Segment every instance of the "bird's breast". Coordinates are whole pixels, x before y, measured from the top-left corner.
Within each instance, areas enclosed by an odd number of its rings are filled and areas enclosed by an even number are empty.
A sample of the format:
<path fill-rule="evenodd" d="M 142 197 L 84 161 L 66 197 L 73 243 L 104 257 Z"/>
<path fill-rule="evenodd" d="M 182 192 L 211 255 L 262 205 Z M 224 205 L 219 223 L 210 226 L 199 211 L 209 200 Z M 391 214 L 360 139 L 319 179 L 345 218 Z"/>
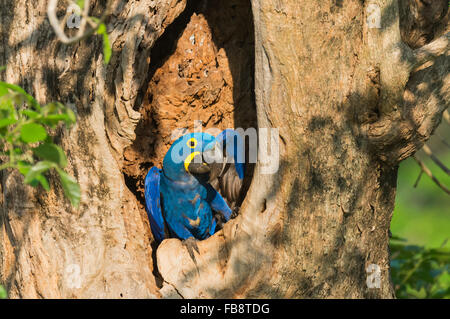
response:
<path fill-rule="evenodd" d="M 182 185 L 179 183 L 173 183 L 169 180 L 161 180 L 161 192 L 163 200 L 163 205 L 164 209 L 163 213 L 170 227 L 182 224 L 193 233 L 196 238 L 201 238 L 205 236 L 212 222 L 212 212 L 210 207 L 206 200 L 207 195 L 207 191 L 205 187 L 199 183 L 196 185 Z"/>

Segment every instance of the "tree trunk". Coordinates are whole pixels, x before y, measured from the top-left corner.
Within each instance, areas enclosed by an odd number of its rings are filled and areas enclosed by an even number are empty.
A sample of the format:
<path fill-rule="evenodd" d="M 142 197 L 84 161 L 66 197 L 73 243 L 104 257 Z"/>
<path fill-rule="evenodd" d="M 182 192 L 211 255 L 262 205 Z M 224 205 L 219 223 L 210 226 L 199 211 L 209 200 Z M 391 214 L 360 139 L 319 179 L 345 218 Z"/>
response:
<path fill-rule="evenodd" d="M 259 0 L 245 1 L 203 1 L 195 5 L 190 1 L 113 1 L 107 25 L 114 53 L 108 66 L 103 65 L 101 37 L 94 36 L 70 47 L 59 44 L 46 18 L 46 2 L 20 0 L 12 2 L 0 1 L 1 37 L 0 65 L 8 66 L 1 79 L 21 85 L 42 103 L 57 100 L 71 106 L 78 115 L 77 125 L 72 130 L 55 132 L 69 157 L 69 172 L 78 179 L 83 193 L 79 210 L 71 208 L 54 178 L 50 193 L 24 186 L 18 172 L 2 171 L 0 220 L 0 278 L 12 297 L 42 298 L 142 297 L 191 298 L 205 297 L 332 298 L 394 298 L 389 272 L 389 226 L 394 206 L 398 163 L 422 147 L 440 121 L 450 99 L 448 32 L 447 1 L 436 1 L 442 9 L 423 13 L 420 0 L 392 0 L 359 1 Z M 200 242 L 196 266 L 178 239 L 165 240 L 158 248 L 154 244 L 142 202 L 142 182 L 149 167 L 160 164 L 175 128 L 192 127 L 194 116 L 207 128 L 245 127 L 276 128 L 280 134 L 274 137 L 259 135 L 259 145 L 279 146 L 279 171 L 267 175 L 263 158 L 259 158 L 238 217 L 209 239 Z M 90 14 L 99 16 L 105 8 L 103 2 L 96 1 Z M 418 16 L 408 16 L 410 7 L 419 5 Z"/>

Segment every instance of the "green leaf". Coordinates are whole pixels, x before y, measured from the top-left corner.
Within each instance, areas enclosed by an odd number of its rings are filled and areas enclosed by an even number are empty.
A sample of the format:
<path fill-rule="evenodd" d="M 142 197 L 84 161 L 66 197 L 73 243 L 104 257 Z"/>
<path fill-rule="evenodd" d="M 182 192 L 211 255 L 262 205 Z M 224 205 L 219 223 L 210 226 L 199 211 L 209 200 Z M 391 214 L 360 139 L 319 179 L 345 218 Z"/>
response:
<path fill-rule="evenodd" d="M 66 125 L 68 125 L 76 123 L 76 116 L 74 112 L 69 108 L 65 108 L 67 109 L 65 110 L 68 117 L 68 121 L 66 121 Z"/>
<path fill-rule="evenodd" d="M 13 151 L 14 154 L 19 155 L 23 154 L 23 150 L 19 148 L 14 148 Z"/>
<path fill-rule="evenodd" d="M 98 34 L 102 34 L 106 33 L 107 29 L 106 30 L 106 25 L 103 23 L 101 23 L 98 28 L 96 33 Z"/>
<path fill-rule="evenodd" d="M 110 60 L 112 54 L 112 50 L 107 33 L 105 32 L 103 35 L 103 45 L 104 63 L 107 64 L 108 64 Z"/>
<path fill-rule="evenodd" d="M 103 47 L 104 63 L 107 64 L 109 63 L 112 53 L 112 50 L 107 32 L 107 29 L 105 24 L 103 23 L 101 23 L 98 28 L 97 32 L 96 33 L 103 36 Z"/>
<path fill-rule="evenodd" d="M 0 286 L 0 299 L 4 299 L 8 298 L 7 292 L 5 288 L 1 285 Z"/>
<path fill-rule="evenodd" d="M 62 168 L 66 167 L 67 163 L 67 159 L 64 152 L 62 148 L 54 144 L 50 143 L 44 143 L 32 149 L 33 153 L 42 159 L 45 160 L 58 164 Z"/>
<path fill-rule="evenodd" d="M 62 121 L 66 122 L 70 120 L 69 115 L 65 114 L 50 114 L 45 117 L 45 120 L 49 120 L 53 122 L 57 122 Z"/>
<path fill-rule="evenodd" d="M 450 289 L 450 274 L 449 272 L 445 272 L 439 277 L 438 282 L 444 287 L 449 287 Z"/>
<path fill-rule="evenodd" d="M 51 114 L 53 115 L 48 115 L 44 118 L 41 119 L 40 122 L 53 128 L 54 128 L 62 121 L 66 122 L 68 119 L 68 117 L 66 115 L 62 114 Z"/>
<path fill-rule="evenodd" d="M 0 119 L 0 128 L 8 126 L 16 123 L 17 121 L 16 119 L 10 118 L 6 118 L 4 119 Z"/>
<path fill-rule="evenodd" d="M 25 176 L 25 183 L 30 184 L 35 180 L 39 180 L 38 176 L 45 172 L 51 168 L 56 166 L 55 164 L 49 161 L 40 161 L 33 166 L 29 169 Z"/>
<path fill-rule="evenodd" d="M 0 117 L 3 118 L 10 118 L 17 119 L 16 112 L 17 114 L 13 101 L 13 99 L 8 97 L 7 98 L 3 97 L 4 98 L 0 98 Z"/>
<path fill-rule="evenodd" d="M 32 119 L 34 119 L 38 117 L 39 115 L 40 114 L 36 112 L 28 109 L 26 109 L 21 111 L 22 113 L 23 114 L 27 116 Z"/>
<path fill-rule="evenodd" d="M 3 86 L 0 86 L 0 97 L 4 96 L 5 95 L 9 93 L 7 92 L 9 92 L 7 88 Z"/>
<path fill-rule="evenodd" d="M 46 105 L 42 108 L 42 113 L 44 117 L 39 122 L 52 126 L 56 126 L 60 121 L 64 121 L 67 127 L 76 122 L 76 118 L 75 114 L 72 110 L 61 103 L 57 102 L 53 102 Z"/>
<path fill-rule="evenodd" d="M 48 190 L 49 192 L 50 188 L 49 184 L 45 176 L 41 174 L 36 177 L 36 180 L 39 181 L 39 182 L 47 192 Z"/>
<path fill-rule="evenodd" d="M 406 291 L 406 292 L 414 297 L 419 299 L 423 299 L 426 298 L 427 294 L 423 286 L 422 288 L 421 286 L 420 290 L 417 290 L 408 285 L 407 284 Z"/>
<path fill-rule="evenodd" d="M 76 2 L 78 6 L 79 6 L 82 11 L 84 7 L 84 0 L 77 0 Z"/>
<path fill-rule="evenodd" d="M 50 114 L 53 114 L 57 112 L 59 108 L 59 105 L 56 103 L 52 103 L 54 102 L 47 104 L 41 108 L 41 114 L 45 117 Z"/>
<path fill-rule="evenodd" d="M 77 208 L 79 204 L 81 196 L 81 192 L 80 187 L 76 180 L 72 177 L 63 171 L 63 170 L 56 167 L 57 172 L 59 173 L 64 192 L 65 194 L 68 198 L 73 206 Z"/>
<path fill-rule="evenodd" d="M 449 251 L 443 244 L 441 248 L 430 248 L 401 244 L 394 240 L 390 246 L 392 255 L 391 266 L 391 272 L 396 291 L 397 298 L 450 298 L 449 288 L 450 286 L 450 278 L 449 274 L 450 268 L 450 256 Z"/>
<path fill-rule="evenodd" d="M 24 96 L 30 106 L 34 107 L 36 110 L 40 110 L 41 107 L 40 106 L 38 102 L 29 94 L 23 89 L 20 87 L 16 85 L 0 81 L 0 88 L 12 90 L 13 91 L 19 93 Z"/>
<path fill-rule="evenodd" d="M 49 185 L 46 178 L 41 174 L 38 174 L 28 182 L 26 183 L 34 187 L 36 187 L 40 182 L 44 188 L 48 191 L 49 189 Z M 17 165 L 20 173 L 22 173 L 22 175 L 26 176 L 31 169 L 32 167 L 33 166 L 29 163 L 20 161 Z"/>
<path fill-rule="evenodd" d="M 19 161 L 18 164 L 18 169 L 21 174 L 25 176 L 29 171 L 30 170 L 32 165 L 31 164 L 27 162 Z"/>
<path fill-rule="evenodd" d="M 42 125 L 34 123 L 30 123 L 28 124 L 24 124 L 21 128 L 20 132 L 21 138 L 24 142 L 28 143 L 32 143 L 42 141 L 47 137 L 47 133 L 45 129 Z"/>

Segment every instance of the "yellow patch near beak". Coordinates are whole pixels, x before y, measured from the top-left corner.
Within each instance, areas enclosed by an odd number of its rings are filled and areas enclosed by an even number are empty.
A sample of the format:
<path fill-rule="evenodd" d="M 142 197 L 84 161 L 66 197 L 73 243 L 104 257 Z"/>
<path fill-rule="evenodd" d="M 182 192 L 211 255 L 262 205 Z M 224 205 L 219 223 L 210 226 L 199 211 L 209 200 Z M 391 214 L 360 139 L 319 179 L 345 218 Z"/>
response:
<path fill-rule="evenodd" d="M 185 169 L 188 173 L 189 172 L 188 167 L 189 169 L 189 166 L 193 159 L 196 155 L 200 155 L 200 152 L 194 152 L 192 153 L 188 156 L 187 157 L 184 162 Z"/>

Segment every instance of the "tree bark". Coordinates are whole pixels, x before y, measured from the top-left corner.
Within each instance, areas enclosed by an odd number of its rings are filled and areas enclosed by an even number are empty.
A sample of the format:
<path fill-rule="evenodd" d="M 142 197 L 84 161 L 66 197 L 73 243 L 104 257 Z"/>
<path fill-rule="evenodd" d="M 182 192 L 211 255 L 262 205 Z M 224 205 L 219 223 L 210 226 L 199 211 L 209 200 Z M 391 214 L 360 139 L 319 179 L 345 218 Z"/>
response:
<path fill-rule="evenodd" d="M 160 296 L 154 279 L 150 232 L 146 215 L 138 209 L 137 200 L 126 186 L 121 170 L 124 148 L 135 139 L 134 129 L 139 120 L 139 113 L 133 109 L 140 89 L 146 82 L 150 52 L 155 41 L 184 9 L 186 1 L 111 1 L 108 30 L 113 49 L 111 63 L 106 66 L 103 62 L 101 37 L 95 36 L 72 46 L 59 44 L 46 16 L 46 1 L 21 1 L 1 1 L 1 40 L 0 65 L 6 65 L 7 69 L 2 75 L 3 80 L 21 85 L 41 102 L 59 101 L 72 107 L 78 117 L 76 126 L 68 132 L 57 132 L 70 162 L 69 172 L 76 177 L 83 191 L 80 208 L 75 211 L 64 198 L 60 185 L 53 180 L 52 191 L 47 194 L 41 190 L 24 186 L 17 172 L 2 172 L 2 196 L 0 220 L 0 268 L 1 280 L 7 287 L 10 297 L 43 298 L 144 298 Z M 89 15 L 100 16 L 105 8 L 105 2 L 95 1 Z M 58 8 L 61 16 L 65 13 L 66 6 L 61 2 Z"/>
<path fill-rule="evenodd" d="M 204 116 L 233 108 L 217 126 L 238 125 L 237 106 L 243 98 L 249 115 L 253 86 L 243 89 L 244 81 L 233 81 L 247 69 L 253 73 L 252 64 L 232 62 L 252 55 L 242 54 L 253 42 L 237 41 L 233 45 L 245 47 L 241 51 L 226 47 L 234 41 L 217 35 L 209 9 L 203 15 L 210 25 L 215 43 L 205 49 L 216 55 L 216 63 L 203 62 L 223 76 L 211 76 L 215 81 L 190 77 L 186 82 L 207 83 L 193 91 L 173 77 L 174 88 L 165 90 L 157 86 L 161 79 L 171 84 L 172 66 L 179 67 L 183 50 L 175 49 L 178 57 L 162 56 L 159 67 L 163 71 L 152 70 L 152 47 L 184 9 L 187 1 L 112 1 L 111 14 L 107 22 L 113 53 L 110 65 L 103 65 L 100 37 L 95 37 L 71 46 L 60 45 L 45 16 L 46 2 L 17 0 L 12 3 L 2 0 L 0 12 L 2 45 L 0 64 L 8 66 L 1 79 L 23 86 L 42 103 L 57 100 L 71 106 L 78 115 L 77 125 L 69 131 L 55 132 L 69 157 L 69 172 L 78 179 L 82 190 L 80 210 L 73 210 L 64 198 L 61 188 L 53 177 L 51 193 L 25 186 L 16 171 L 1 172 L 0 235 L 0 281 L 6 286 L 11 297 L 74 298 L 148 298 L 266 297 L 271 298 L 394 298 L 389 272 L 389 226 L 394 206 L 398 163 L 418 150 L 432 134 L 449 103 L 450 84 L 447 25 L 427 38 L 411 34 L 411 21 L 400 23 L 412 1 L 380 0 L 369 1 L 252 0 L 255 63 L 254 74 L 257 128 L 277 128 L 280 135 L 273 139 L 260 134 L 258 142 L 279 146 L 279 171 L 265 175 L 261 158 L 256 165 L 252 182 L 237 218 L 225 224 L 224 229 L 198 244 L 200 252 L 195 265 L 179 239 L 165 240 L 156 250 L 141 200 L 138 179 L 150 161 L 142 159 L 142 151 L 152 157 L 151 164 L 159 163 L 164 152 L 137 147 L 146 141 L 156 143 L 144 128 L 158 135 L 158 123 L 166 130 L 180 127 L 179 117 L 168 115 L 166 123 L 149 115 L 150 110 L 170 109 L 173 103 L 185 110 L 195 104 L 195 98 L 211 101 Z M 378 5 L 381 15 L 381 28 L 371 28 L 368 23 L 370 3 Z M 369 285 L 372 264 L 381 272 L 376 287 Z M 190 20 L 187 28 L 207 28 L 198 16 Z M 105 8 L 101 1 L 93 3 L 92 15 L 100 15 Z M 431 21 L 441 26 L 449 21 L 446 12 Z M 194 100 L 168 96 L 180 91 Z M 162 148 L 170 142 L 169 134 L 164 134 Z M 204 8 L 217 5 L 210 1 L 203 1 Z M 188 37 L 180 34 L 181 47 Z M 152 101 L 148 101 L 147 87 L 152 92 Z M 130 175 L 135 186 L 129 188 Z M 221 44 L 229 51 L 218 50 Z"/>

